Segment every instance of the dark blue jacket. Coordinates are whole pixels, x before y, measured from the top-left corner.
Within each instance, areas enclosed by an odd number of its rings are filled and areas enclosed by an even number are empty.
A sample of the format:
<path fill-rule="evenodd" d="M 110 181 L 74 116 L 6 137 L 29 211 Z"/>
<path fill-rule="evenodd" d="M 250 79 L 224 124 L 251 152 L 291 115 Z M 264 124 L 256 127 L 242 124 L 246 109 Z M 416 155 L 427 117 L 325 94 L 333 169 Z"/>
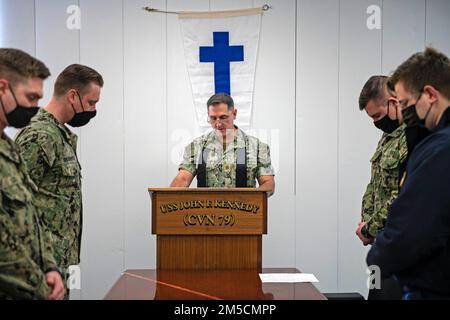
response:
<path fill-rule="evenodd" d="M 385 227 L 377 236 L 376 241 L 367 255 L 367 265 L 378 265 L 381 270 L 382 277 L 396 276 L 401 285 L 445 295 L 450 295 L 450 125 L 450 107 L 443 115 L 441 120 L 435 131 L 416 146 L 408 161 L 407 169 L 408 177 L 398 197 L 393 203 L 389 211 Z"/>

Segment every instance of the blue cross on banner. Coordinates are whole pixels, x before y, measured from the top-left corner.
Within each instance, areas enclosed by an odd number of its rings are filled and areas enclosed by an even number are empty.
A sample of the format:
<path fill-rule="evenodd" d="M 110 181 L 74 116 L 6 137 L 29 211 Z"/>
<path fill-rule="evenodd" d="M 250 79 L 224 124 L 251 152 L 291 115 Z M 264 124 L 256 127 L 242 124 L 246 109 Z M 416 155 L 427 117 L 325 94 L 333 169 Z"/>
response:
<path fill-rule="evenodd" d="M 207 110 L 205 106 L 209 98 L 215 93 L 225 92 L 232 96 L 235 104 L 239 110 L 239 116 L 236 120 L 237 125 L 244 128 L 250 126 L 251 122 L 257 56 L 261 26 L 262 8 L 257 8 L 250 9 L 215 12 L 188 12 L 179 14 L 185 52 L 185 57 L 197 119 L 200 127 L 211 128 L 207 120 Z"/>
<path fill-rule="evenodd" d="M 200 62 L 205 63 L 214 62 L 214 73 L 215 93 L 225 92 L 231 95 L 230 64 L 232 62 L 244 61 L 244 45 L 230 46 L 229 43 L 229 32 L 213 32 L 213 47 L 200 47 Z"/>

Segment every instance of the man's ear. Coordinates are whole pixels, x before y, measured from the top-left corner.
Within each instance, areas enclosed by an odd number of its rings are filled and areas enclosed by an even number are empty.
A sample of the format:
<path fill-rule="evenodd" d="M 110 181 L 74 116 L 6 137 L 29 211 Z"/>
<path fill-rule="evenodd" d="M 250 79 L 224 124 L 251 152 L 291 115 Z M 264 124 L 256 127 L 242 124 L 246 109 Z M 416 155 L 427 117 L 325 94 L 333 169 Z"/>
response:
<path fill-rule="evenodd" d="M 74 104 L 75 104 L 76 100 L 76 91 L 75 89 L 71 89 L 66 92 L 66 98 L 68 99 L 69 103 Z"/>
<path fill-rule="evenodd" d="M 4 95 L 5 94 L 8 87 L 8 81 L 4 79 L 0 79 L 0 95 Z"/>
<path fill-rule="evenodd" d="M 435 103 L 439 96 L 439 91 L 434 88 L 434 87 L 430 85 L 426 85 L 423 90 L 430 103 Z"/>
<path fill-rule="evenodd" d="M 388 98 L 388 102 L 391 101 L 395 104 L 393 105 L 398 105 L 399 100 L 395 97 L 392 96 Z"/>
<path fill-rule="evenodd" d="M 232 115 L 233 113 L 233 118 L 236 119 L 237 112 L 237 108 L 236 110 L 234 107 L 233 111 Z"/>
<path fill-rule="evenodd" d="M 399 111 L 399 103 L 398 99 L 392 96 L 388 98 L 388 105 L 387 103 L 388 107 L 390 104 L 394 106 L 393 110 L 395 111 L 396 118 L 394 119 L 399 119 L 399 113 L 401 113 L 401 111 Z M 393 108 L 388 108 L 388 114 L 393 112 L 390 110 Z"/>

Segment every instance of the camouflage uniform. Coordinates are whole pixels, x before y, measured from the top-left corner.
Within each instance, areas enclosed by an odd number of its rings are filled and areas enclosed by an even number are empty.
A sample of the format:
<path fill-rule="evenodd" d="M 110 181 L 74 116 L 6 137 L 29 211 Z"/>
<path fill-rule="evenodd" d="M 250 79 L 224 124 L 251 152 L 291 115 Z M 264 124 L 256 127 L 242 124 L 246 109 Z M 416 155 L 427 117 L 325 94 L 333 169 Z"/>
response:
<path fill-rule="evenodd" d="M 274 175 L 274 171 L 271 164 L 270 155 L 270 151 L 268 145 L 261 142 L 257 138 L 247 135 L 241 130 L 237 128 L 234 141 L 228 144 L 225 151 L 223 149 L 223 144 L 217 137 L 214 131 L 204 135 L 196 139 L 187 146 L 184 153 L 183 160 L 178 169 L 183 169 L 188 171 L 195 177 L 197 173 L 197 167 L 203 147 L 209 150 L 206 167 L 206 178 L 208 187 L 235 187 L 236 183 L 236 150 L 240 148 L 245 148 L 247 143 L 247 187 L 256 187 L 256 181 L 260 176 Z"/>
<path fill-rule="evenodd" d="M 362 221 L 367 223 L 365 228 L 370 236 L 375 237 L 380 230 L 384 227 L 390 206 L 399 194 L 400 168 L 407 158 L 407 149 L 405 131 L 405 127 L 401 126 L 390 134 L 384 133 L 371 160 L 371 179 L 364 194 L 362 204 Z"/>
<path fill-rule="evenodd" d="M 22 155 L 27 165 L 31 177 L 38 187 L 39 192 L 36 198 L 36 204 L 43 213 L 43 220 L 51 233 L 56 260 L 59 266 L 66 271 L 69 266 L 78 264 L 80 257 L 79 253 L 81 240 L 82 218 L 81 173 L 81 168 L 76 155 L 77 136 L 69 130 L 66 126 L 62 125 L 45 109 L 41 109 L 28 126 L 18 133 L 16 140 L 20 147 Z"/>
<path fill-rule="evenodd" d="M 0 185 L 1 189 L 0 200 L 0 299 L 46 299 L 50 292 L 45 279 L 45 273 L 56 269 L 51 242 L 40 219 L 40 213 L 33 203 L 37 188 L 28 175 L 25 163 L 21 157 L 17 145 L 5 135 L 0 140 Z"/>

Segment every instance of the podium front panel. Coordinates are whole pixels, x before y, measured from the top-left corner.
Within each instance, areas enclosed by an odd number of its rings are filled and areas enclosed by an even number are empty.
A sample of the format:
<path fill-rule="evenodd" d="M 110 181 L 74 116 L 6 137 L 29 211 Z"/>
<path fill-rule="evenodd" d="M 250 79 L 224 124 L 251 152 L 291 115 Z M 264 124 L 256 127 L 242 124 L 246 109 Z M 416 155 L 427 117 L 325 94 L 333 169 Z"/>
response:
<path fill-rule="evenodd" d="M 259 191 L 249 192 L 231 191 L 216 191 L 197 189 L 192 192 L 178 191 L 152 193 L 152 233 L 160 235 L 204 235 L 208 234 L 249 235 L 259 235 L 267 233 L 266 218 L 267 197 L 266 193 Z"/>

